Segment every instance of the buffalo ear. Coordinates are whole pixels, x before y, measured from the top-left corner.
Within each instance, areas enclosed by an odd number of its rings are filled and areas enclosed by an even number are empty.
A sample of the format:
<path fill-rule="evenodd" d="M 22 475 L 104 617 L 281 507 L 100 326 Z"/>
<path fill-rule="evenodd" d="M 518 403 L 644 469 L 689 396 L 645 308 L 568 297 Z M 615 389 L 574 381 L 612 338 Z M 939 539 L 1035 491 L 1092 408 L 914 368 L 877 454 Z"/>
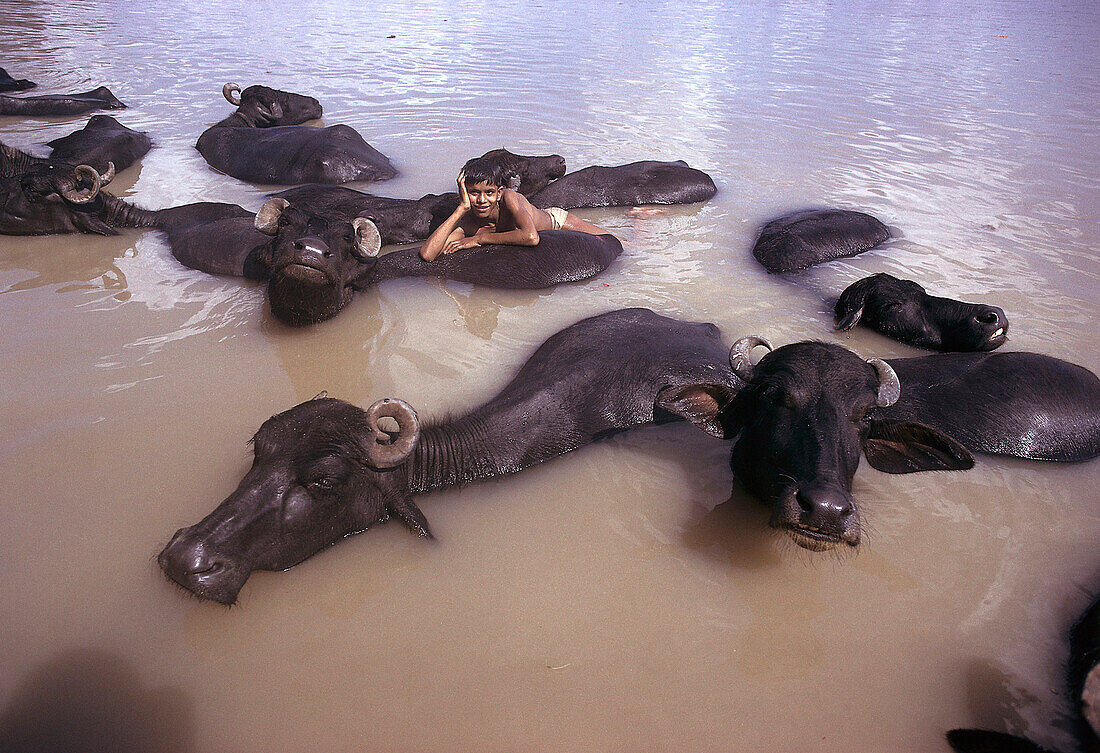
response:
<path fill-rule="evenodd" d="M 710 435 L 720 438 L 728 438 L 720 418 L 723 411 L 732 401 L 736 391 L 725 385 L 714 383 L 700 383 L 688 385 L 666 387 L 659 392 L 655 402 L 658 407 L 687 420 Z"/>
<path fill-rule="evenodd" d="M 838 304 L 835 319 L 835 327 L 837 330 L 848 331 L 855 327 L 862 315 L 863 311 L 862 306 L 858 308 L 848 310 L 842 313 Z"/>
<path fill-rule="evenodd" d="M 394 501 L 388 502 L 386 506 L 389 511 L 401 520 L 411 531 L 420 537 L 430 539 L 434 538 L 431 532 L 426 518 L 410 497 L 402 497 Z"/>
<path fill-rule="evenodd" d="M 974 467 L 974 459 L 968 450 L 956 440 L 934 428 L 915 422 L 896 422 L 877 420 L 872 422 L 870 432 L 864 443 L 864 452 L 870 465 L 881 471 L 898 474 L 930 470 L 966 470 Z"/>

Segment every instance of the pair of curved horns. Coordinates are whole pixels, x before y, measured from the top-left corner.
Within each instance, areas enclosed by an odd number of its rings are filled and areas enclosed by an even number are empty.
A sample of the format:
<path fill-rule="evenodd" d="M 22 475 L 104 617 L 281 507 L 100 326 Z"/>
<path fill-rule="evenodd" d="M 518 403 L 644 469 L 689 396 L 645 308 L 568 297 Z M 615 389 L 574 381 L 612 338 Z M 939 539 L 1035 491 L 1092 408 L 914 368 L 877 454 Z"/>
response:
<path fill-rule="evenodd" d="M 738 339 L 731 348 L 729 359 L 731 367 L 735 374 L 746 382 L 751 381 L 755 370 L 750 358 L 750 351 L 758 346 L 765 346 L 769 351 L 773 350 L 772 344 L 766 339 L 759 336 L 751 335 Z M 879 407 L 886 407 L 892 405 L 900 398 L 901 390 L 900 380 L 891 366 L 880 358 L 869 358 L 866 362 L 875 369 L 878 379 L 876 402 Z"/>
<path fill-rule="evenodd" d="M 374 222 L 365 217 L 356 217 L 351 221 L 356 235 L 356 242 L 352 249 L 353 253 L 360 259 L 376 258 L 382 246 L 380 232 Z M 278 234 L 279 220 L 282 213 L 290 204 L 288 200 L 278 197 L 271 197 L 263 204 L 255 217 L 254 225 L 258 231 L 266 235 L 273 236 Z"/>
<path fill-rule="evenodd" d="M 77 165 L 74 170 L 76 181 L 73 186 L 62 186 L 58 188 L 58 193 L 67 201 L 74 204 L 86 204 L 93 200 L 98 194 L 101 188 L 109 183 L 115 177 L 115 167 L 113 162 L 108 162 L 107 169 L 102 175 L 94 168 L 85 164 Z M 87 178 L 92 184 L 90 188 L 81 191 L 75 184 L 80 182 L 81 178 Z"/>

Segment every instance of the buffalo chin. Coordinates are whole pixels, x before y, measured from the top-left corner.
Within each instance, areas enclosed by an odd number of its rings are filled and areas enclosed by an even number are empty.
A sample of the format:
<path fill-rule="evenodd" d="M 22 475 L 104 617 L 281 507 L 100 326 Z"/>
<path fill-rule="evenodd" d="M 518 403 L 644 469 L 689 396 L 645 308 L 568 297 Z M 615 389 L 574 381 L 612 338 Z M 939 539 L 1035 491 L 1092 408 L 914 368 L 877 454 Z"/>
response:
<path fill-rule="evenodd" d="M 273 315 L 281 321 L 292 326 L 303 326 L 321 322 L 336 316 L 344 306 L 351 295 L 350 291 L 329 278 L 325 273 L 314 268 L 296 264 L 292 264 L 274 273 L 269 281 L 268 294 Z"/>

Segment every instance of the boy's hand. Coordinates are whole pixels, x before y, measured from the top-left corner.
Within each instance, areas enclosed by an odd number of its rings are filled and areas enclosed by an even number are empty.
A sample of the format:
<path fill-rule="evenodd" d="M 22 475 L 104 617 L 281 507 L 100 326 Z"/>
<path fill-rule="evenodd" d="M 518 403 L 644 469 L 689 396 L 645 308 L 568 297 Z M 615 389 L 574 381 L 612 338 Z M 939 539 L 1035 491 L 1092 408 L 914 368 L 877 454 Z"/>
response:
<path fill-rule="evenodd" d="M 457 180 L 459 197 L 460 201 L 459 206 L 463 209 L 468 211 L 471 207 L 471 202 L 465 183 L 464 169 L 459 174 Z"/>
<path fill-rule="evenodd" d="M 480 240 L 476 237 L 467 237 L 450 241 L 443 247 L 442 254 L 450 254 L 462 250 L 475 247 L 480 246 Z"/>

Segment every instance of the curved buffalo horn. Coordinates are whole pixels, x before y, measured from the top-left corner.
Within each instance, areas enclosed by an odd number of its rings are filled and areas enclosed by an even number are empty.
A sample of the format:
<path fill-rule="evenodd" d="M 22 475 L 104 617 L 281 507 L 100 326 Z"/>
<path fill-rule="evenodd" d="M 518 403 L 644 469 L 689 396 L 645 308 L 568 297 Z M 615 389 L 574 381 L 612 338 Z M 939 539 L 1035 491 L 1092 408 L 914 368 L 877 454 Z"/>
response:
<path fill-rule="evenodd" d="M 241 102 L 240 94 L 242 90 L 238 84 L 230 82 L 225 84 L 222 91 L 223 95 L 227 101 L 235 106 L 239 106 Z"/>
<path fill-rule="evenodd" d="M 108 161 L 105 172 L 101 173 L 100 176 L 101 183 L 100 184 L 101 187 L 108 185 L 112 181 L 116 174 L 116 169 L 114 163 L 110 161 Z"/>
<path fill-rule="evenodd" d="M 267 200 L 261 207 L 257 213 L 254 221 L 254 225 L 258 231 L 266 235 L 273 236 L 277 234 L 278 230 L 279 217 L 289 204 L 288 200 L 282 198 L 274 197 Z"/>
<path fill-rule="evenodd" d="M 372 434 L 363 440 L 369 464 L 376 469 L 392 468 L 404 462 L 411 454 L 419 439 L 420 433 L 420 424 L 415 410 L 408 404 L 401 400 L 390 398 L 384 398 L 375 402 L 367 411 L 367 420 Z M 377 422 L 383 417 L 391 417 L 398 423 L 399 431 L 396 437 L 381 428 Z"/>
<path fill-rule="evenodd" d="M 900 380 L 891 366 L 883 360 L 878 358 L 872 358 L 867 361 L 875 370 L 878 376 L 879 382 L 877 397 L 877 406 L 886 407 L 892 405 L 900 398 L 901 390 Z"/>
<path fill-rule="evenodd" d="M 766 339 L 760 336 L 750 335 L 741 338 L 735 342 L 730 351 L 729 359 L 731 367 L 736 375 L 747 382 L 753 378 L 754 368 L 750 358 L 751 350 L 758 346 L 765 346 L 769 351 L 773 350 L 772 344 Z"/>
<path fill-rule="evenodd" d="M 380 232 L 374 222 L 364 217 L 356 217 L 352 222 L 356 235 L 356 242 L 352 249 L 358 258 L 364 259 L 377 257 L 381 246 Z"/>
<path fill-rule="evenodd" d="M 92 187 L 86 191 L 81 192 L 74 186 L 61 187 L 58 192 L 67 201 L 74 204 L 85 204 L 93 200 L 98 193 L 101 186 L 101 176 L 92 166 L 82 164 L 75 167 L 75 174 L 78 182 L 82 175 L 92 181 Z"/>

